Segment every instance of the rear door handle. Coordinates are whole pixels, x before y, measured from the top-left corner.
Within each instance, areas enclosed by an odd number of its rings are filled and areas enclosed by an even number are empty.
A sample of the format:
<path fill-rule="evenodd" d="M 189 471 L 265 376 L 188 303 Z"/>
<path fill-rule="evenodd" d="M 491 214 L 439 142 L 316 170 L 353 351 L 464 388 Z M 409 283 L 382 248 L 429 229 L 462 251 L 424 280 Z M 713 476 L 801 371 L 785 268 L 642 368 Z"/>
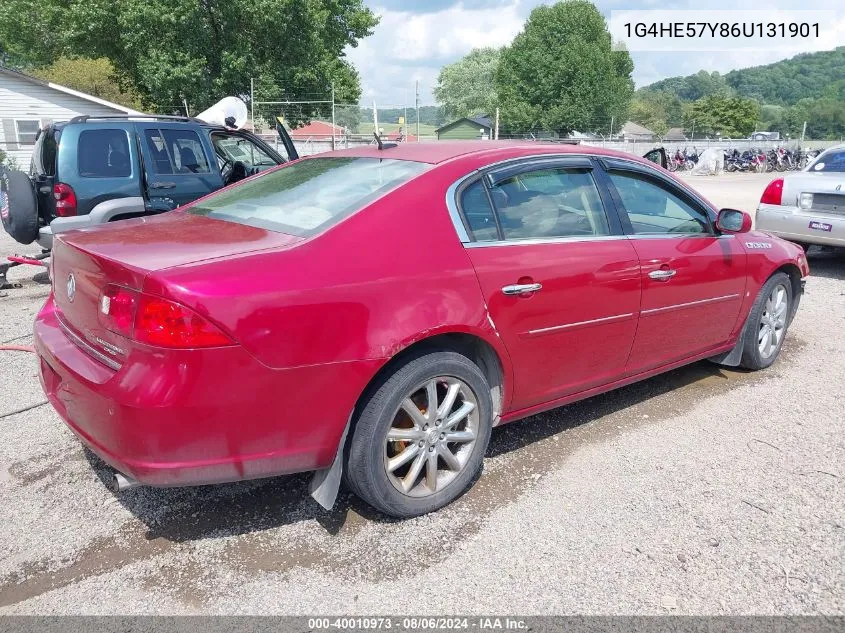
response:
<path fill-rule="evenodd" d="M 504 286 L 501 291 L 506 295 L 521 295 L 521 294 L 537 292 L 542 289 L 542 284 L 538 283 L 531 283 L 529 284 L 517 284 Z"/>
<path fill-rule="evenodd" d="M 150 184 L 150 188 L 157 189 L 171 189 L 176 187 L 176 182 L 154 182 Z"/>
<path fill-rule="evenodd" d="M 675 275 L 677 271 L 672 269 L 660 269 L 649 272 L 648 276 L 652 279 L 664 281 L 671 279 Z"/>

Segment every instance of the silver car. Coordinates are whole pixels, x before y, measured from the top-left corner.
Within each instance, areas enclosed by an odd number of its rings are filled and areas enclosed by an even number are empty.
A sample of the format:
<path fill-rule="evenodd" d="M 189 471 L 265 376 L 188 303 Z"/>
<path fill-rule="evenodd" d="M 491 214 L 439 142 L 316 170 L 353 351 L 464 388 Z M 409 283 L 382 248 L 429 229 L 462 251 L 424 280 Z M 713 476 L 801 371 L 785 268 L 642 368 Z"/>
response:
<path fill-rule="evenodd" d="M 761 230 L 802 245 L 806 248 L 811 245 L 820 245 L 845 247 L 845 145 L 838 145 L 827 149 L 801 171 L 774 180 L 765 189 L 757 210 L 756 227 Z"/>

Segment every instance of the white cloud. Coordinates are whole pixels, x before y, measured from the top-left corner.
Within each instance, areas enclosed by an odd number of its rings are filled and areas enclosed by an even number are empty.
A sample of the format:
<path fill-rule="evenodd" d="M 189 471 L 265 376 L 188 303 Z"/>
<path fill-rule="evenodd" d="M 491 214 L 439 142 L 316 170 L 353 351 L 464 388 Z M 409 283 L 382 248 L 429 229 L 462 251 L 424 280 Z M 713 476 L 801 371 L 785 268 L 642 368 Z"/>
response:
<path fill-rule="evenodd" d="M 524 20 L 520 13 L 521 2 L 515 0 L 509 4 L 480 9 L 465 8 L 462 3 L 438 12 L 416 13 L 405 11 L 376 10 L 381 19 L 372 36 L 360 42 L 358 48 L 347 48 L 347 56 L 357 68 L 362 78 L 362 100 L 369 104 L 374 98 L 377 102 L 392 105 L 413 104 L 414 81 L 420 80 L 420 104 L 434 103 L 431 93 L 440 67 L 454 61 L 477 47 L 499 47 L 510 43 L 522 27 Z"/>
<path fill-rule="evenodd" d="M 424 105 L 435 103 L 431 92 L 441 67 L 456 60 L 475 47 L 508 45 L 521 30 L 530 10 L 544 0 L 486 0 L 466 0 L 440 10 L 432 10 L 431 0 L 392 2 L 391 7 L 401 6 L 402 10 L 379 8 L 378 0 L 370 4 L 381 19 L 372 36 L 361 41 L 358 47 L 347 49 L 347 55 L 362 76 L 362 102 L 369 104 L 374 100 L 385 106 L 414 105 L 414 81 L 420 81 L 420 102 Z M 682 52 L 660 53 L 636 52 L 632 54 L 635 65 L 634 80 L 640 86 L 671 76 L 690 74 L 702 70 L 725 72 L 734 69 L 769 63 L 794 56 L 796 51 L 775 49 L 765 51 L 723 52 Z M 806 0 L 800 7 L 792 0 L 770 0 L 765 9 L 760 9 L 760 21 L 767 21 L 779 9 L 837 10 L 836 28 L 823 28 L 826 49 L 845 44 L 845 12 L 840 8 L 841 0 Z M 669 9 L 709 8 L 725 10 L 725 21 L 729 18 L 729 9 L 740 9 L 734 0 L 710 0 L 704 5 L 697 0 L 593 0 L 608 19 L 612 9 L 643 9 L 659 7 Z"/>

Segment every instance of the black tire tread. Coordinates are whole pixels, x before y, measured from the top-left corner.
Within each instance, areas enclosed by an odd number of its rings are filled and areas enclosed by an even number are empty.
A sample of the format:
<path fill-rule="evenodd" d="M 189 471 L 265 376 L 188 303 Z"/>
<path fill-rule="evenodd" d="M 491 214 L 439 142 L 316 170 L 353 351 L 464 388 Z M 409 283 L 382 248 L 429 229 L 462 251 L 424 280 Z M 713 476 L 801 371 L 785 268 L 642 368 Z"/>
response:
<path fill-rule="evenodd" d="M 489 384 L 481 371 L 467 356 L 451 351 L 429 350 L 421 351 L 407 358 L 401 366 L 382 380 L 381 384 L 370 390 L 356 418 L 345 466 L 345 479 L 352 492 L 378 510 L 393 517 L 404 518 L 420 515 L 439 509 L 465 492 L 473 482 L 481 466 L 490 436 L 492 413 Z M 480 393 L 476 393 L 481 411 L 481 427 L 475 453 L 464 471 L 459 477 L 465 479 L 464 485 L 451 486 L 445 491 L 450 494 L 442 496 L 438 493 L 424 499 L 399 498 L 398 490 L 393 499 L 385 498 L 375 480 L 383 465 L 373 463 L 370 454 L 374 441 L 381 445 L 381 438 L 376 438 L 377 429 L 385 415 L 394 415 L 389 402 L 425 372 L 435 375 L 449 372 L 438 369 L 447 366 L 465 373 L 460 379 L 477 382 Z"/>

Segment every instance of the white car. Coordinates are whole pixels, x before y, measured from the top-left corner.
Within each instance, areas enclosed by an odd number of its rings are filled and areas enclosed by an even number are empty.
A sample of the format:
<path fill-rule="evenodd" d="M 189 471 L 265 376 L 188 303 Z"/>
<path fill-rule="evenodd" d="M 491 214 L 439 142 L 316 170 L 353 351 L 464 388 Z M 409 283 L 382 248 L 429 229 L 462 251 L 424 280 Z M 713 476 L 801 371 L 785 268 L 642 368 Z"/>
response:
<path fill-rule="evenodd" d="M 838 145 L 824 151 L 802 170 L 773 180 L 763 192 L 756 216 L 756 228 L 807 247 L 817 245 L 845 247 L 845 145 Z"/>

